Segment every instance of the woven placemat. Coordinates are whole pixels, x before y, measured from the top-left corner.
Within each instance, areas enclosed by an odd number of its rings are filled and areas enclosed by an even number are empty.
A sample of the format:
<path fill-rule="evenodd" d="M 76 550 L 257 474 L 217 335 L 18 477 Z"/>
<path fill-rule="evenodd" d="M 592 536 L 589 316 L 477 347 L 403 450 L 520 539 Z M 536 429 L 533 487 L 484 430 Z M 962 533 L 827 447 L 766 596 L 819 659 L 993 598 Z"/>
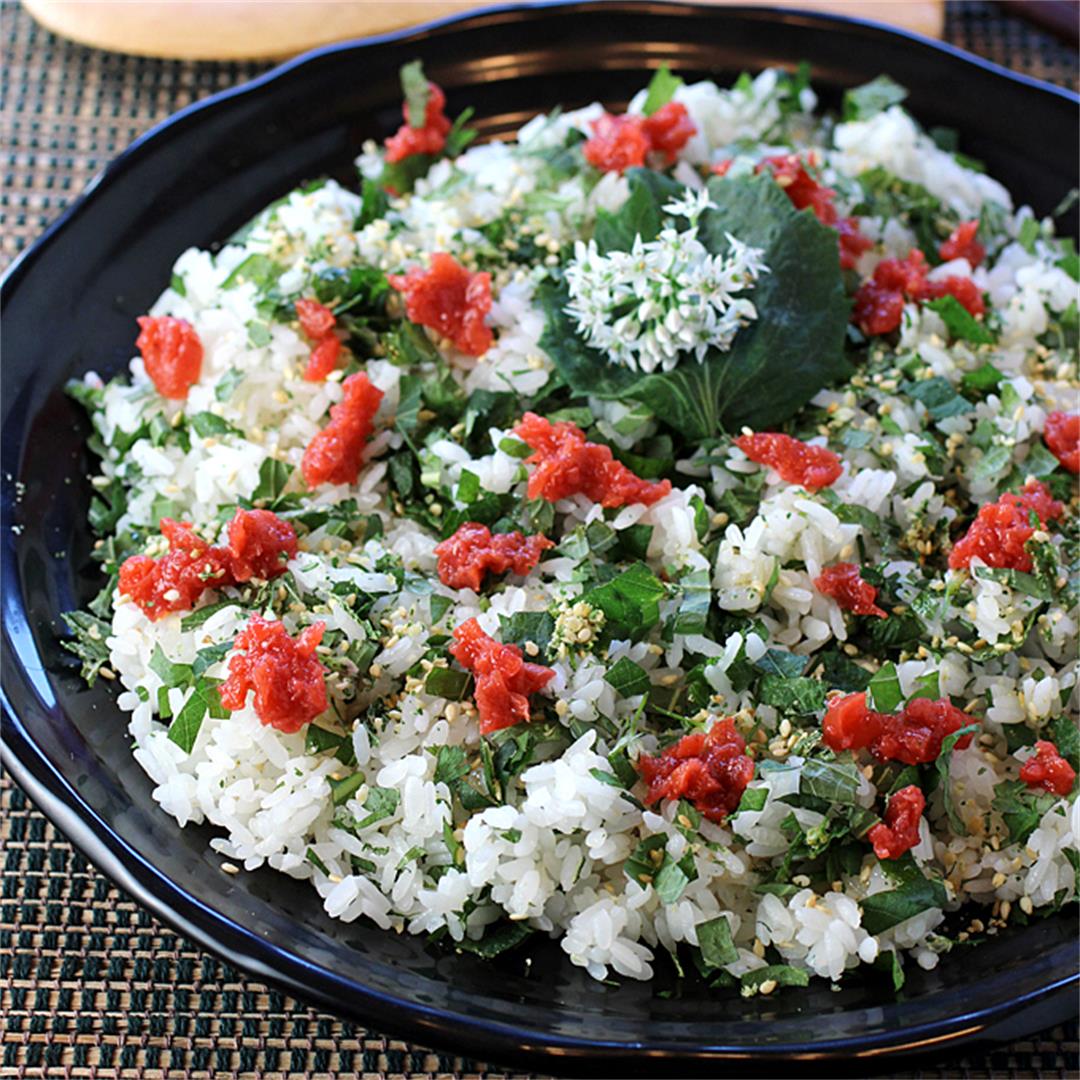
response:
<path fill-rule="evenodd" d="M 7 779 L 0 779 L 0 849 L 4 850 L 0 887 L 0 1077 L 30 1076 L 99 1077 L 305 1077 L 359 1074 L 370 1077 L 502 1077 L 515 1074 L 407 1044 L 312 1009 L 304 1003 L 252 980 L 166 928 L 95 871 Z M 6 264 L 42 230 L 112 156 L 158 120 L 193 101 L 254 76 L 267 67 L 258 63 L 180 63 L 104 53 L 65 42 L 37 27 L 11 0 L 0 0 L 0 122 L 4 144 L 0 202 L 0 264 Z M 948 4 L 946 35 L 953 43 L 1038 77 L 1075 87 L 1077 79 L 1076 51 L 985 2 Z M 950 1058 L 920 1076 L 1011 1077 L 1074 1077 L 1080 1075 L 1080 1033 L 1076 1024 L 1056 1028 L 979 1059 Z"/>

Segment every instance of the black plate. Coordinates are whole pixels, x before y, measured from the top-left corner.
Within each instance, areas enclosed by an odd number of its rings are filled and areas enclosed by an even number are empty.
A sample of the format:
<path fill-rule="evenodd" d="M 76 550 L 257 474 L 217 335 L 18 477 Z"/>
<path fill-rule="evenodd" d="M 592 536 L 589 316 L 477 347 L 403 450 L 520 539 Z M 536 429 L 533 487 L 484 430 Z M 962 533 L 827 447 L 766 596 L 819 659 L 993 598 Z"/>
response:
<path fill-rule="evenodd" d="M 836 1073 L 840 1061 L 865 1074 L 895 1055 L 934 1052 L 961 1042 L 1015 1037 L 1064 1017 L 1075 1003 L 1074 918 L 1064 914 L 1003 935 L 926 973 L 914 970 L 901 996 L 873 977 L 834 992 L 820 980 L 804 991 L 770 998 L 679 996 L 673 978 L 616 987 L 596 983 L 568 963 L 553 943 L 493 966 L 443 952 L 420 939 L 328 920 L 311 888 L 269 870 L 229 878 L 207 850 L 210 828 L 179 829 L 153 802 L 106 684 L 85 690 L 57 643 L 58 613 L 84 603 L 99 585 L 88 562 L 86 421 L 60 390 L 66 378 L 92 368 L 114 372 L 131 356 L 135 319 L 158 295 L 180 250 L 220 242 L 255 211 L 303 179 L 330 173 L 346 179 L 363 138 L 387 136 L 401 120 L 397 68 L 417 55 L 448 93 L 451 113 L 474 104 L 485 136 L 511 130 L 539 108 L 625 100 L 663 59 L 685 75 L 731 81 L 741 70 L 808 59 L 825 102 L 884 71 L 911 88 L 910 107 L 924 122 L 959 128 L 965 148 L 1040 212 L 1048 212 L 1076 181 L 1077 99 L 946 47 L 871 25 L 797 12 L 624 2 L 500 9 L 398 35 L 319 50 L 174 116 L 126 151 L 10 271 L 3 285 L 2 561 L 4 653 L 5 761 L 33 800 L 105 872 L 166 922 L 247 970 L 334 1010 L 422 1041 L 482 1056 L 555 1070 L 645 1074 L 716 1069 L 717 1058 L 737 1059 L 743 1072 L 787 1057 Z"/>

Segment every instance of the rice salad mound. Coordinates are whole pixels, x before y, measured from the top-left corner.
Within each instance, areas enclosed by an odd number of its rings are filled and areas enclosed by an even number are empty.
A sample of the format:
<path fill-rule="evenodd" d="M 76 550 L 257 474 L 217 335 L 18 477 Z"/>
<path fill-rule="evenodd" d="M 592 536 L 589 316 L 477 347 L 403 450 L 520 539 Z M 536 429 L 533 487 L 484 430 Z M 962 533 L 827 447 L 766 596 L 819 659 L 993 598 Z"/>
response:
<path fill-rule="evenodd" d="M 658 964 L 750 996 L 869 966 L 900 988 L 906 963 L 932 969 L 945 954 L 1077 900 L 1080 828 L 1077 794 L 1077 252 L 938 130 L 928 133 L 903 109 L 904 90 L 884 77 L 846 94 L 842 116 L 820 115 L 805 71 L 687 84 L 662 67 L 622 115 L 597 105 L 535 117 L 511 140 L 472 147 L 467 113 L 451 121 L 443 94 L 414 63 L 403 69 L 404 125 L 384 146 L 364 145 L 356 192 L 329 180 L 310 183 L 273 203 L 218 251 L 187 250 L 146 318 L 129 373 L 106 382 L 92 373 L 69 388 L 93 418 L 95 553 L 109 582 L 87 609 L 65 616 L 85 678 L 116 681 L 134 755 L 153 782 L 153 799 L 181 825 L 211 823 L 224 872 L 269 867 L 312 883 L 327 912 L 491 957 L 545 934 L 594 978 L 650 979 Z"/>

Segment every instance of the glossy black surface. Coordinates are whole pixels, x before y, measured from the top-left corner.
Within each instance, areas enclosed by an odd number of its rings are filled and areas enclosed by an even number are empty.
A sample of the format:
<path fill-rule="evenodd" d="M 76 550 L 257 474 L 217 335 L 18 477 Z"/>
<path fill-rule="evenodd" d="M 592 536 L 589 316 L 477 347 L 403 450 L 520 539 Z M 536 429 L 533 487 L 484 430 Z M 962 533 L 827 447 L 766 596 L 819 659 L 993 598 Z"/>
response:
<path fill-rule="evenodd" d="M 99 586 L 88 560 L 85 419 L 60 390 L 66 378 L 93 368 L 111 374 L 131 356 L 135 318 L 159 293 L 180 250 L 219 242 L 255 211 L 303 179 L 330 172 L 346 180 L 363 138 L 386 136 L 400 122 L 397 68 L 417 55 L 448 94 L 451 114 L 474 104 L 485 136 L 511 130 L 539 108 L 625 100 L 663 59 L 684 75 L 729 80 L 743 70 L 809 59 L 825 101 L 885 70 L 911 89 L 910 107 L 925 123 L 951 125 L 963 133 L 963 148 L 1043 213 L 1076 182 L 1078 100 L 941 46 L 871 26 L 790 12 L 616 3 L 498 10 L 394 37 L 324 49 L 177 115 L 132 147 L 9 273 L 3 287 L 2 575 L 5 761 L 36 803 L 108 874 L 166 921 L 241 966 L 341 1013 L 410 1037 L 499 1061 L 521 1061 L 551 1070 L 646 1074 L 717 1070 L 717 1057 L 737 1058 L 739 1073 L 775 1068 L 775 1058 L 800 1058 L 800 1070 L 872 1072 L 900 1052 L 937 1055 L 954 1043 L 1017 1037 L 1075 1010 L 1076 954 L 1071 913 L 1015 930 L 925 973 L 914 970 L 900 997 L 881 980 L 856 981 L 835 993 L 824 983 L 773 999 L 707 998 L 695 987 L 680 994 L 669 972 L 650 985 L 603 986 L 571 967 L 554 944 L 491 965 L 440 951 L 419 939 L 330 921 L 309 887 L 268 871 L 229 877 L 208 850 L 209 828 L 180 830 L 150 799 L 150 784 L 129 754 L 123 723 L 106 684 L 86 691 L 56 641 L 57 613 L 83 603 Z"/>

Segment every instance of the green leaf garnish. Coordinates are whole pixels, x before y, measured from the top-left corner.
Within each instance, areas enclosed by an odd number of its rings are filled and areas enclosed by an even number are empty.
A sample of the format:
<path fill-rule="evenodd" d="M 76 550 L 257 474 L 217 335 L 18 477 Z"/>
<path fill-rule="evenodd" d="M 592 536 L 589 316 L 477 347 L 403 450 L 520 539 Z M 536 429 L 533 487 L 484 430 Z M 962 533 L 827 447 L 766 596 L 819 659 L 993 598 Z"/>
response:
<path fill-rule="evenodd" d="M 402 66 L 400 70 L 400 80 L 407 110 L 409 126 L 418 130 L 426 127 L 426 116 L 428 103 L 430 99 L 430 87 L 429 82 L 423 71 L 423 66 L 421 60 L 415 60 Z"/>
<path fill-rule="evenodd" d="M 989 327 L 975 318 L 954 296 L 946 295 L 926 302 L 924 306 L 937 313 L 945 323 L 950 334 L 953 338 L 977 344 L 993 344 L 997 337 Z"/>
<path fill-rule="evenodd" d="M 676 91 L 685 84 L 682 78 L 672 73 L 667 63 L 663 63 L 653 75 L 649 83 L 645 101 L 642 110 L 645 116 L 651 116 L 663 106 L 672 100 Z"/>
<path fill-rule="evenodd" d="M 909 91 L 886 75 L 881 75 L 873 80 L 856 88 L 846 91 L 844 95 L 842 115 L 845 122 L 867 120 L 894 105 L 899 104 L 907 98 Z"/>
<path fill-rule="evenodd" d="M 673 370 L 645 375 L 611 365 L 578 338 L 572 323 L 563 310 L 568 298 L 562 289 L 548 284 L 539 293 L 548 319 L 541 344 L 574 392 L 610 399 L 642 401 L 683 438 L 700 439 L 744 425 L 768 430 L 791 416 L 824 385 L 845 374 L 849 368 L 842 352 L 850 310 L 840 274 L 836 234 L 809 214 L 797 212 L 781 189 L 767 176 L 711 180 L 708 191 L 717 207 L 702 216 L 701 240 L 713 252 L 727 251 L 727 232 L 762 250 L 770 273 L 762 276 L 752 294 L 759 319 L 739 331 L 729 352 L 710 352 L 701 364 L 689 356 Z M 644 169 L 635 191 L 634 222 L 623 227 L 651 229 L 660 205 L 660 193 L 653 194 L 653 212 L 649 213 L 644 194 L 661 185 Z M 625 234 L 607 241 L 625 246 Z"/>

